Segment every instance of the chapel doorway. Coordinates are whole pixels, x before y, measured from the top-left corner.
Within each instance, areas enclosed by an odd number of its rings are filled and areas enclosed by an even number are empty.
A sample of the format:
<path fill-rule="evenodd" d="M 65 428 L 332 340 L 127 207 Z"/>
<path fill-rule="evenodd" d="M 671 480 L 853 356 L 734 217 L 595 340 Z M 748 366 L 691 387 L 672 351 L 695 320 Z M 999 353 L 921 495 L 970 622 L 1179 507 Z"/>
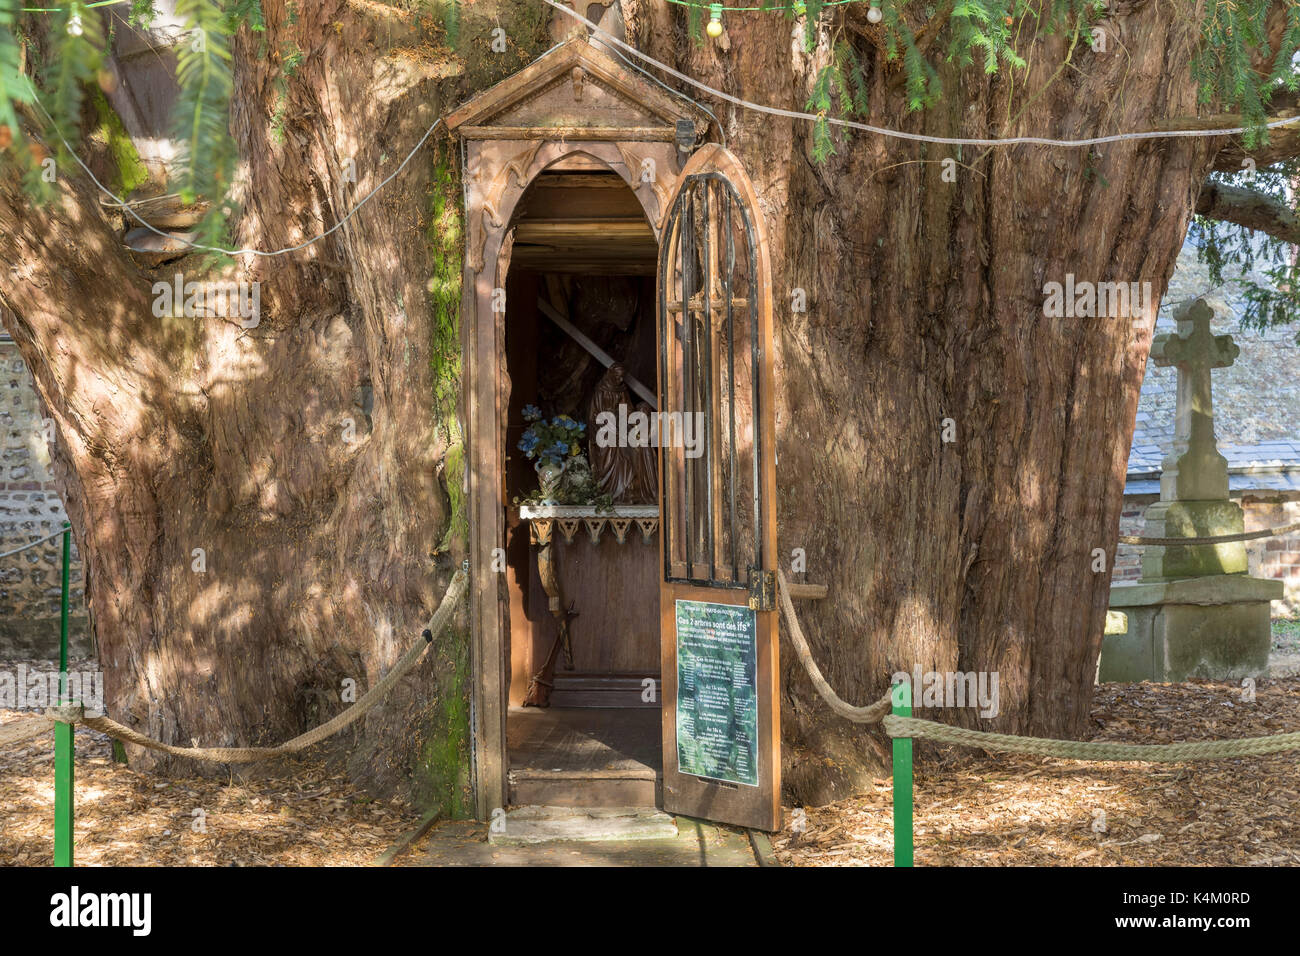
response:
<path fill-rule="evenodd" d="M 708 136 L 717 118 L 584 36 L 575 36 L 448 114 L 444 122 L 462 142 L 466 217 L 462 326 L 465 363 L 466 496 L 468 513 L 474 794 L 480 820 L 512 804 L 662 807 L 667 812 L 775 831 L 781 825 L 776 580 L 774 357 L 771 274 L 758 197 L 740 161 Z M 613 463 L 623 495 L 613 495 L 615 513 L 525 503 L 542 479 L 518 441 L 542 414 L 588 418 L 607 363 L 623 362 L 602 405 L 652 406 L 659 455 L 631 455 Z M 549 708 L 522 707 L 531 690 L 545 690 Z M 537 419 L 524 420 L 524 405 L 537 405 Z"/>
<path fill-rule="evenodd" d="M 618 174 L 596 160 L 577 154 L 541 173 L 529 185 L 512 218 L 505 288 L 505 359 L 509 399 L 504 411 L 506 570 L 508 601 L 507 799 L 509 804 L 583 807 L 660 805 L 662 784 L 658 517 L 656 452 L 597 442 L 601 411 L 626 414 L 657 406 L 655 281 L 658 243 L 636 195 Z"/>

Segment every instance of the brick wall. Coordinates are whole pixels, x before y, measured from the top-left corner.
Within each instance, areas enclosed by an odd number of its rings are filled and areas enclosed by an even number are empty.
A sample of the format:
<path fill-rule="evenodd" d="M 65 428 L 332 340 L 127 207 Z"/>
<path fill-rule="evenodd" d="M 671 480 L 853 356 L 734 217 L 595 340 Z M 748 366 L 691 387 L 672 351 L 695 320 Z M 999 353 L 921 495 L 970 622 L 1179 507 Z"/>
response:
<path fill-rule="evenodd" d="M 1283 600 L 1273 603 L 1274 616 L 1300 617 L 1300 532 L 1283 537 L 1246 542 L 1250 572 L 1253 576 L 1282 580 L 1287 588 Z M 1241 498 L 1247 532 L 1291 524 L 1300 521 L 1300 493 L 1290 492 L 1267 496 L 1248 494 Z M 1120 535 L 1141 535 L 1144 531 L 1143 515 L 1146 507 L 1156 499 L 1152 496 L 1126 497 L 1120 524 Z M 1137 581 L 1141 573 L 1141 548 L 1120 544 L 1112 577 L 1114 583 Z"/>
<path fill-rule="evenodd" d="M 1141 548 L 1122 544 L 1118 546 L 1111 583 L 1132 582 L 1138 580 L 1141 574 Z M 1145 509 L 1150 502 L 1147 498 L 1138 499 L 1125 497 L 1120 524 L 1120 535 L 1142 535 L 1144 526 L 1143 516 Z"/>
<path fill-rule="evenodd" d="M 1292 617 L 1300 616 L 1300 533 L 1294 533 L 1282 538 L 1261 540 L 1247 543 L 1251 575 L 1282 580 L 1286 587 L 1284 600 L 1274 603 L 1274 613 Z M 1243 501 L 1246 517 L 1246 530 L 1253 531 L 1300 522 L 1300 495 L 1292 494 L 1265 499 L 1248 496 Z"/>
<path fill-rule="evenodd" d="M 29 375 L 15 345 L 5 337 L 0 339 L 0 553 L 5 553 L 37 537 L 59 530 L 66 519 L 63 504 L 52 481 L 38 400 Z M 0 559 L 0 659 L 58 659 L 61 576 L 61 540 L 56 538 L 16 555 Z M 70 576 L 70 636 L 74 657 L 90 652 L 88 621 L 84 603 L 81 565 L 74 543 Z"/>

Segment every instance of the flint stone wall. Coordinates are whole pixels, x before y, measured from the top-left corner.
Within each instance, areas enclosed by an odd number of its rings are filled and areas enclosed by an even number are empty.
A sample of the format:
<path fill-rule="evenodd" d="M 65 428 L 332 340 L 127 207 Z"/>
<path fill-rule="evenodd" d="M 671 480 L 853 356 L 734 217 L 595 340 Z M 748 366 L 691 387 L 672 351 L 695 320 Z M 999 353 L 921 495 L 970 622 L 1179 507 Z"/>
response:
<path fill-rule="evenodd" d="M 32 540 L 59 530 L 67 517 L 53 481 L 43 430 L 43 414 L 29 374 L 14 344 L 5 335 L 0 344 L 0 554 L 8 552 Z M 61 540 L 56 538 L 18 554 L 0 559 L 0 660 L 58 660 L 61 581 Z M 70 652 L 73 657 L 89 657 L 92 651 L 81 564 L 74 539 L 70 572 Z"/>

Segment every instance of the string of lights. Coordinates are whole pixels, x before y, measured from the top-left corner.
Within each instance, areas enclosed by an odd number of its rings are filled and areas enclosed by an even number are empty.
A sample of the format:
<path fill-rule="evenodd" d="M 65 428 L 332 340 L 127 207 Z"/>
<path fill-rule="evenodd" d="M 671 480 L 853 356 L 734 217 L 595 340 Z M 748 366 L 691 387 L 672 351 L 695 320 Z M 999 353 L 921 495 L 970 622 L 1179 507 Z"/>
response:
<path fill-rule="evenodd" d="M 1247 127 L 1192 130 L 1157 130 L 1119 133 L 1075 140 L 1033 136 L 1010 137 L 1002 139 L 942 137 L 913 133 L 827 116 L 824 120 L 833 125 L 898 139 L 948 145 L 995 147 L 1018 145 L 1038 145 L 1074 148 L 1137 140 L 1187 138 L 1204 138 L 1243 134 L 1254 130 Z M 547 5 L 585 25 L 612 48 L 616 48 L 675 79 L 734 106 L 770 115 L 810 121 L 823 119 L 816 114 L 785 109 L 752 102 L 714 88 L 678 71 L 603 30 L 582 15 L 554 0 L 541 0 Z M 381 181 L 331 227 L 320 234 L 297 244 L 272 251 L 249 248 L 228 249 L 180 240 L 190 248 L 233 255 L 277 256 L 297 251 L 315 244 L 346 225 L 360 208 L 397 177 L 429 139 L 441 122 L 441 118 L 435 120 L 394 171 Z M 77 164 L 101 192 L 151 232 L 175 239 L 146 223 L 128 203 L 102 183 L 56 130 L 63 144 Z M 1273 129 L 1300 123 L 1299 115 L 1263 123 L 1263 128 Z M 53 126 L 53 121 L 28 77 L 33 101 Z M 126 0 L 100 0 L 87 6 L 106 6 Z M 681 0 L 669 0 L 680 5 L 694 5 Z M 628 61 L 630 65 L 649 75 L 648 71 Z M 862 0 L 833 0 L 838 4 Z M 657 83 L 671 90 L 663 81 L 655 78 Z"/>
<path fill-rule="evenodd" d="M 1300 124 L 1300 116 L 1286 117 L 1269 121 L 1254 127 L 1241 126 L 1206 129 L 1181 129 L 1126 132 L 1076 139 L 1057 138 L 1041 136 L 1017 136 L 1000 138 L 944 137 L 892 129 L 846 119 L 756 103 L 715 88 L 679 71 L 607 32 L 585 17 L 555 0 L 540 0 L 560 13 L 583 24 L 604 43 L 615 46 L 665 74 L 702 92 L 738 107 L 769 115 L 815 122 L 822 120 L 831 125 L 903 140 L 955 146 L 996 147 L 1031 145 L 1071 148 L 1090 147 L 1112 143 L 1161 139 L 1210 138 L 1269 130 Z"/>
<path fill-rule="evenodd" d="M 88 165 L 79 157 L 55 126 L 55 132 L 72 158 L 99 190 L 119 208 L 136 220 L 141 227 L 158 236 L 178 242 L 188 248 L 231 256 L 250 255 L 270 258 L 298 251 L 319 242 L 345 226 L 363 206 L 402 172 L 443 121 L 438 117 L 392 173 L 382 180 L 330 227 L 314 237 L 290 246 L 271 251 L 265 251 L 248 247 L 233 249 L 197 243 L 161 230 L 147 222 L 128 201 L 118 196 L 98 179 Z M 33 100 L 52 127 L 55 123 L 31 84 Z"/>
<path fill-rule="evenodd" d="M 712 10 L 716 8 L 725 12 L 780 12 L 791 10 L 798 15 L 803 15 L 806 11 L 806 4 L 797 0 L 793 4 L 773 3 L 757 6 L 734 6 L 716 3 L 700 3 L 693 0 L 668 0 L 668 2 L 681 6 Z M 831 7 L 863 2 L 871 2 L 871 0 L 824 0 L 821 7 Z"/>
<path fill-rule="evenodd" d="M 693 0 L 668 0 L 673 4 L 694 9 L 708 10 L 710 18 L 706 27 L 706 34 L 715 39 L 721 36 L 724 31 L 722 16 L 724 12 L 792 12 L 798 16 L 803 16 L 807 11 L 807 4 L 798 0 L 789 4 L 770 3 L 760 6 L 732 6 L 721 3 L 700 3 Z M 866 17 L 873 23 L 878 23 L 883 17 L 876 0 L 827 0 L 820 6 L 824 8 L 841 6 L 852 3 L 869 2 L 871 6 Z"/>

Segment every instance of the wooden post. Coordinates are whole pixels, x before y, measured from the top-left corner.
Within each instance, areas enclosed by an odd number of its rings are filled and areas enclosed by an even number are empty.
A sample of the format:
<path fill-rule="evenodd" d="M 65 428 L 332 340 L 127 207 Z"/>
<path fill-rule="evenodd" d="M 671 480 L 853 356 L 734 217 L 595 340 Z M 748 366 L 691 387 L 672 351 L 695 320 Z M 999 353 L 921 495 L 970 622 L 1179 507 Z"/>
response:
<path fill-rule="evenodd" d="M 73 828 L 74 740 L 75 725 L 59 721 L 55 726 L 55 832 L 54 863 L 55 867 L 71 867 L 73 863 Z M 70 524 L 65 521 L 62 539 L 62 584 L 60 630 L 60 663 L 59 704 L 69 703 L 67 692 L 70 537 Z"/>
<path fill-rule="evenodd" d="M 913 744 L 911 738 L 897 737 L 892 740 L 893 784 L 894 861 L 896 867 L 913 867 Z M 892 711 L 895 716 L 910 717 L 912 712 L 910 683 L 902 682 L 894 687 L 892 697 Z"/>

